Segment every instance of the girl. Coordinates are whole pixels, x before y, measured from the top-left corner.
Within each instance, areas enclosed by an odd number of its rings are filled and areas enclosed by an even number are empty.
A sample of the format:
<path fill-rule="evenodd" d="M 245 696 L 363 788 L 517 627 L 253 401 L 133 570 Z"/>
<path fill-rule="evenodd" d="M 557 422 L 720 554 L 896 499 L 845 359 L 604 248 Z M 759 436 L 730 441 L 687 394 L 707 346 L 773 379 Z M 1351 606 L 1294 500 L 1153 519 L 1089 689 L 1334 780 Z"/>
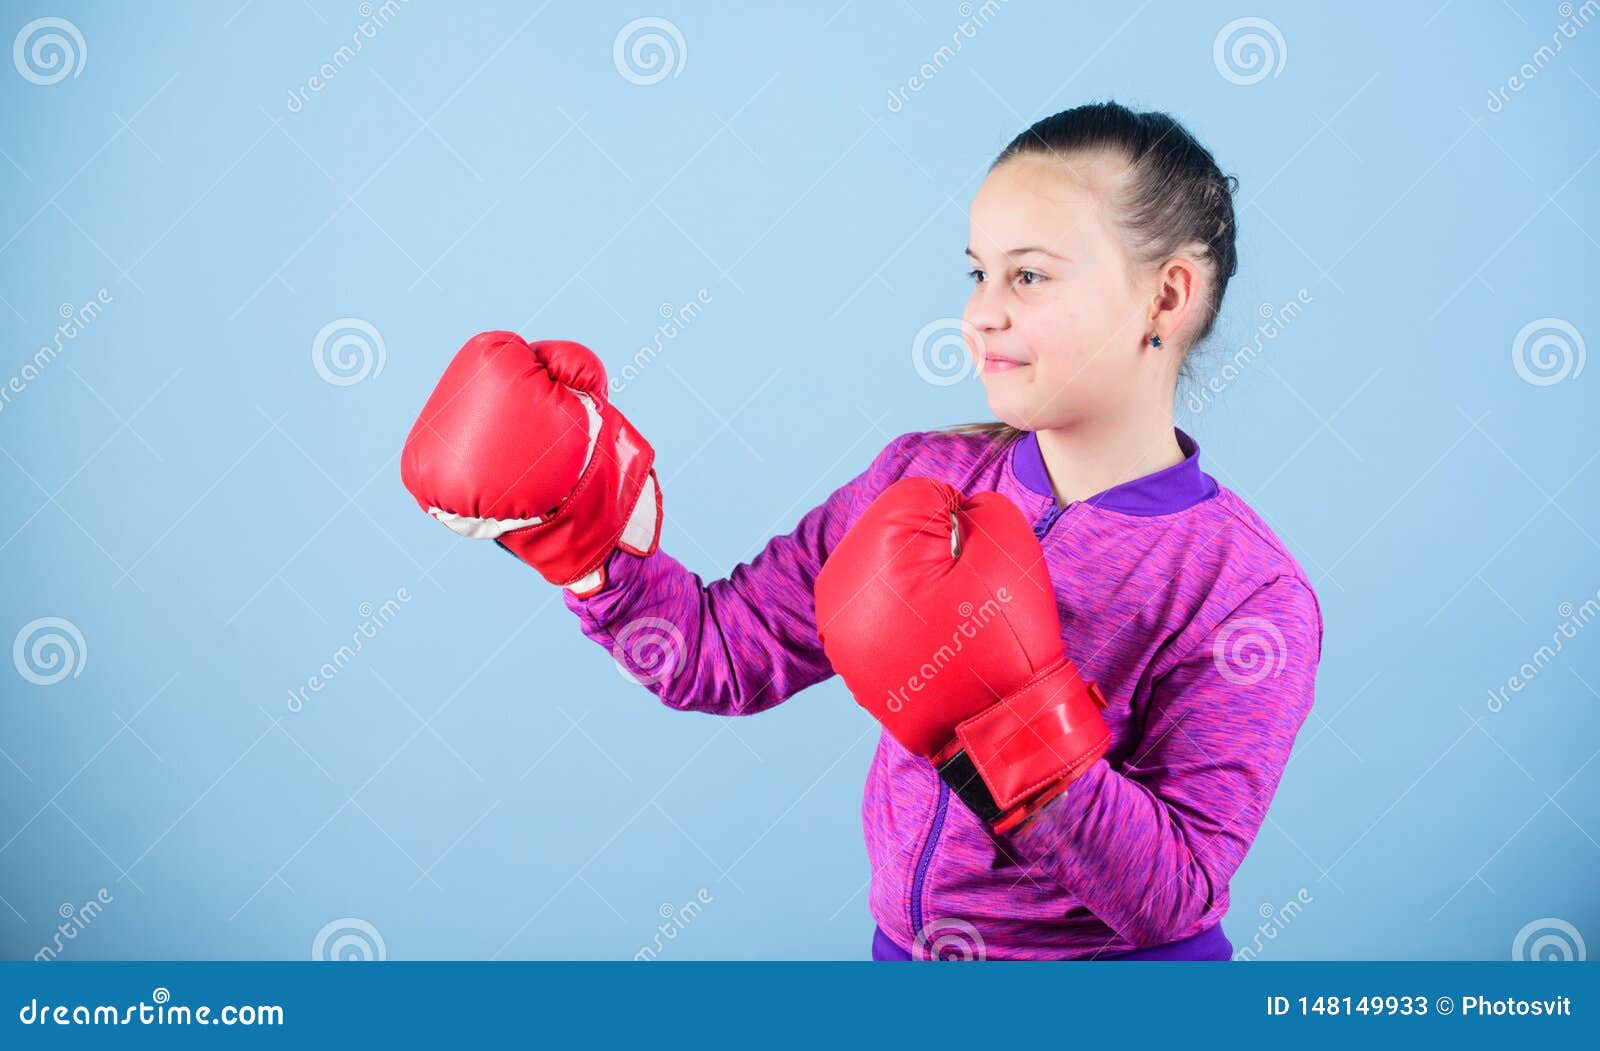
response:
<path fill-rule="evenodd" d="M 1209 154 L 1171 117 L 1106 103 L 1060 112 L 1023 132 L 996 159 L 972 206 L 967 254 L 974 284 L 962 324 L 997 422 L 904 435 L 750 562 L 709 586 L 658 547 L 660 501 L 649 447 L 608 402 L 600 363 L 576 344 L 524 344 L 510 333 L 486 333 L 459 354 L 408 440 L 402 471 L 422 506 L 467 536 L 492 536 L 559 585 L 585 636 L 619 654 L 669 707 L 727 715 L 760 713 L 834 673 L 820 639 L 812 589 L 830 553 L 878 496 L 898 479 L 925 476 L 970 494 L 997 491 L 1028 517 L 1054 591 L 1065 653 L 1102 696 L 1109 743 L 1063 792 L 1002 834 L 954 796 L 930 763 L 882 733 L 868 777 L 863 805 L 876 959 L 976 956 L 998 959 L 1229 959 L 1232 949 L 1220 926 L 1229 904 L 1229 882 L 1259 829 L 1312 700 L 1323 629 L 1315 593 L 1297 562 L 1248 505 L 1201 470 L 1197 442 L 1173 425 L 1175 385 L 1188 350 L 1210 333 L 1236 262 L 1232 189 Z M 654 671 L 635 647 L 658 645 L 669 634 L 672 666 Z"/>

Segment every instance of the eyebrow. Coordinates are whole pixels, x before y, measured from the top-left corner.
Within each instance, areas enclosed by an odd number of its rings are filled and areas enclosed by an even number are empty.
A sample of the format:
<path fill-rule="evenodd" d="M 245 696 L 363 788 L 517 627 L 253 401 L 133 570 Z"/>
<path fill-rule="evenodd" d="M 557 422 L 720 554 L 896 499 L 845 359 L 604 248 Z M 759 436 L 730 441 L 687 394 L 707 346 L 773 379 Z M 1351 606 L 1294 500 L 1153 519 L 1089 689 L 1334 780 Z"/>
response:
<path fill-rule="evenodd" d="M 1065 257 L 1045 247 L 1032 245 L 1015 248 L 1003 253 L 1008 256 L 1019 256 L 1034 253 L 1048 255 L 1057 259 L 1065 260 Z M 965 250 L 965 254 L 974 259 L 980 258 L 968 245 Z"/>

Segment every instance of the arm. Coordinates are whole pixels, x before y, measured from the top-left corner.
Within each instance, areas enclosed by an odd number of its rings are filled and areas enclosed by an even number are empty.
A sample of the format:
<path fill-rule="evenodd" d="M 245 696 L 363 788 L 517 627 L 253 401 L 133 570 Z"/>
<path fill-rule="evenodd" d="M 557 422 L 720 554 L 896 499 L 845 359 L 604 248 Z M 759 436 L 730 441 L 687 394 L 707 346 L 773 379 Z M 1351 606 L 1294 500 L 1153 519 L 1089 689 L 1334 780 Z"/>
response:
<path fill-rule="evenodd" d="M 658 547 L 663 499 L 656 481 L 653 449 L 611 403 L 601 360 L 583 345 L 559 340 L 529 343 L 513 332 L 490 330 L 473 338 L 455 355 L 408 435 L 401 457 L 401 477 L 421 508 L 465 538 L 491 539 L 562 588 L 585 633 L 617 654 L 663 701 L 674 707 L 730 714 L 762 711 L 832 673 L 817 638 L 811 584 L 828 553 L 867 501 L 905 469 L 914 435 L 892 441 L 866 470 L 806 515 L 792 534 L 772 540 L 756 559 L 708 587 Z"/>
<path fill-rule="evenodd" d="M 1009 839 L 1013 852 L 1040 875 L 1070 887 L 1090 911 L 1139 947 L 1159 945 L 1184 936 L 1220 905 L 1219 899 L 1257 834 L 1289 757 L 1294 739 L 1311 708 L 1323 626 L 1314 594 L 1303 580 L 1281 576 L 1258 590 L 1154 685 L 1144 737 L 1119 772 L 1102 759 Z"/>
<path fill-rule="evenodd" d="M 905 469 L 910 435 L 893 440 L 864 471 L 806 514 L 791 533 L 773 538 L 752 561 L 737 566 L 727 578 L 707 583 L 659 548 L 646 558 L 614 553 L 607 564 L 608 584 L 584 600 L 570 593 L 563 597 L 587 638 L 603 646 L 669 707 L 726 715 L 746 715 L 763 711 L 833 674 L 818 637 L 812 590 L 816 575 L 838 541 L 867 504 Z"/>

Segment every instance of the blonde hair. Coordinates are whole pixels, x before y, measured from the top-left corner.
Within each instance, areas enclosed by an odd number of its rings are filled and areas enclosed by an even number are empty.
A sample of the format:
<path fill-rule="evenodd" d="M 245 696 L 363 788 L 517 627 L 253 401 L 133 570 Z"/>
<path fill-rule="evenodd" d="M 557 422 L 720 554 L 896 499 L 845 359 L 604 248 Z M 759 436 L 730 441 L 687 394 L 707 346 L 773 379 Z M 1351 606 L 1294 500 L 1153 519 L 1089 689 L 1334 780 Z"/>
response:
<path fill-rule="evenodd" d="M 994 448 L 1001 448 L 1028 432 L 1005 423 L 997 421 L 987 421 L 957 424 L 946 428 L 941 433 L 956 435 L 979 435 L 989 438 Z"/>

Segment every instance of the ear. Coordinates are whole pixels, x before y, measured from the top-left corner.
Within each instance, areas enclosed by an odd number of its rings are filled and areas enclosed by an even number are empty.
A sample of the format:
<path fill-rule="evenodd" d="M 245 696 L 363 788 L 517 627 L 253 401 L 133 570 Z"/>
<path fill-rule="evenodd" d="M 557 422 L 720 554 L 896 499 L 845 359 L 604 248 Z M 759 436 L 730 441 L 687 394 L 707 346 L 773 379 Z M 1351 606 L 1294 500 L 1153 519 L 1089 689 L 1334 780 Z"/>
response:
<path fill-rule="evenodd" d="M 1200 267 L 1192 260 L 1183 256 L 1174 256 L 1162 265 L 1151 304 L 1150 331 L 1161 334 L 1165 344 L 1175 345 L 1181 335 L 1191 329 L 1199 311 L 1203 277 Z"/>

